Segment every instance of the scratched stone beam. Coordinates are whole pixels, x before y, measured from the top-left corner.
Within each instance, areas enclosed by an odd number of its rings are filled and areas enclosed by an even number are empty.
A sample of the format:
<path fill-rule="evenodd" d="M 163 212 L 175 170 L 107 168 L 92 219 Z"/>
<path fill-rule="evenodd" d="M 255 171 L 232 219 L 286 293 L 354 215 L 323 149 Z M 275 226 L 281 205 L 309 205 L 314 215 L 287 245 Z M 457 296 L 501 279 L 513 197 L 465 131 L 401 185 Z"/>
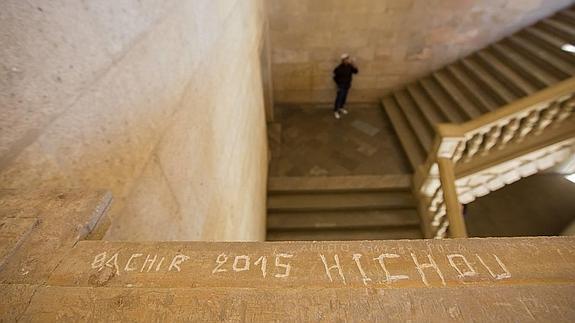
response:
<path fill-rule="evenodd" d="M 9 206 L 10 211 L 1 215 L 6 219 L 24 219 L 25 225 L 7 227 L 6 241 L 10 241 L 10 252 L 4 255 L 4 265 L 0 267 L 0 321 L 92 321 L 99 322 L 122 321 L 217 321 L 236 322 L 287 321 L 296 322 L 319 321 L 360 321 L 364 322 L 415 321 L 484 321 L 515 322 L 538 321 L 575 322 L 575 238 L 570 237 L 332 242 L 221 243 L 211 242 L 120 242 L 83 240 L 110 202 L 105 193 L 79 195 L 52 193 L 29 199 L 36 204 L 22 213 L 13 193 L 0 198 L 0 205 Z M 71 215 L 82 226 L 70 224 Z"/>
<path fill-rule="evenodd" d="M 432 240 L 397 241 L 331 242 L 239 243 L 162 242 L 139 243 L 90 241 L 79 242 L 53 273 L 48 281 L 51 285 L 82 287 L 123 287 L 127 286 L 144 287 L 260 287 L 264 288 L 315 287 L 321 288 L 364 287 L 383 289 L 397 288 L 458 287 L 509 284 L 533 285 L 571 282 L 575 281 L 575 250 L 572 238 L 514 238 L 510 239 L 469 239 L 440 241 Z"/>

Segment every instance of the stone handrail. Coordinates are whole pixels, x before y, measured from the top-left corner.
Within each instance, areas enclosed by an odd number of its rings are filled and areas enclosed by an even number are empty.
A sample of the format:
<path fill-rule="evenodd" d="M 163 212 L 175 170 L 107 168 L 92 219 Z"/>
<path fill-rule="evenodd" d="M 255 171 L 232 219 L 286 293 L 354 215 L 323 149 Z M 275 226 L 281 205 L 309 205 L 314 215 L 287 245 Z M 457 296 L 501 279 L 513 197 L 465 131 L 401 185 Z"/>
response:
<path fill-rule="evenodd" d="M 422 199 L 426 205 L 422 209 L 430 212 L 428 221 L 430 226 L 426 235 L 441 238 L 446 236 L 449 226 L 448 208 L 445 204 L 446 192 L 456 192 L 456 182 L 451 183 L 452 188 L 444 188 L 444 183 L 440 178 L 439 159 L 445 159 L 450 160 L 454 167 L 470 163 L 480 158 L 503 151 L 514 144 L 520 144 L 528 141 L 531 136 L 539 136 L 558 128 L 567 129 L 568 134 L 575 133 L 575 123 L 571 121 L 575 104 L 575 77 L 574 77 L 519 100 L 499 109 L 462 124 L 441 124 L 436 127 L 436 137 L 431 151 L 425 164 L 418 169 L 414 180 L 417 191 L 427 199 Z M 468 173 L 474 173 L 472 168 Z"/>
<path fill-rule="evenodd" d="M 192 321 L 259 322 L 356 321 L 377 322 L 383 319 L 394 321 L 461 321 L 471 317 L 480 321 L 531 321 L 535 317 L 540 321 L 572 321 L 575 316 L 575 255 L 573 251 L 574 237 L 544 237 L 528 238 L 376 241 L 222 242 L 158 241 L 135 242 L 84 240 L 109 209 L 111 197 L 107 192 L 33 192 L 0 191 L 0 322 L 20 322 L 86 321 L 93 322 L 151 321 L 166 322 Z"/>
<path fill-rule="evenodd" d="M 570 78 L 553 86 L 540 91 L 530 96 L 525 97 L 499 109 L 464 123 L 460 124 L 439 124 L 437 131 L 441 137 L 458 137 L 460 136 L 471 137 L 478 133 L 483 133 L 496 126 L 503 126 L 515 119 L 525 117 L 534 111 L 540 111 L 545 110 L 550 103 L 557 101 L 564 101 L 570 98 L 575 90 L 575 78 Z M 563 120 L 567 118 L 570 115 L 564 115 Z M 575 103 L 571 102 L 571 110 Z"/>

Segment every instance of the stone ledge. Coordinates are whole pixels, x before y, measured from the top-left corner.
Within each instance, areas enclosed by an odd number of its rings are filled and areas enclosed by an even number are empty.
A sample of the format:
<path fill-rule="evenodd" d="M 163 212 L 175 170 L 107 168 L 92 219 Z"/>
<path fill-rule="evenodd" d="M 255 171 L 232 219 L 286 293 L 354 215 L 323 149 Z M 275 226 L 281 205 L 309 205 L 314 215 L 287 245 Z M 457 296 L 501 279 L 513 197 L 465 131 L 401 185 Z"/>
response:
<path fill-rule="evenodd" d="M 298 242 L 261 243 L 223 242 L 127 242 L 81 241 L 67 254 L 48 280 L 49 285 L 66 287 L 127 287 L 199 288 L 222 287 L 245 288 L 354 288 L 386 289 L 462 287 L 575 283 L 575 252 L 572 248 L 575 238 L 567 237 L 549 238 L 454 239 L 441 241 L 437 240 Z"/>
<path fill-rule="evenodd" d="M 337 321 L 356 322 L 404 322 L 409 321 L 424 322 L 469 321 L 509 322 L 543 321 L 572 322 L 575 317 L 575 301 L 573 297 L 574 284 L 560 284 L 551 286 L 485 286 L 473 288 L 472 292 L 467 288 L 389 290 L 380 292 L 363 288 L 343 289 L 263 289 L 247 288 L 243 289 L 225 288 L 81 288 L 39 287 L 23 313 L 16 312 L 22 321 L 52 322 L 61 320 L 103 322 L 138 321 L 177 322 L 181 321 L 270 322 L 333 322 Z"/>
<path fill-rule="evenodd" d="M 406 190 L 411 188 L 411 175 L 399 175 L 371 176 L 367 175 L 365 176 L 340 176 L 318 177 L 273 177 L 268 180 L 268 191 L 272 193 L 281 192 L 314 191 L 364 190 Z"/>

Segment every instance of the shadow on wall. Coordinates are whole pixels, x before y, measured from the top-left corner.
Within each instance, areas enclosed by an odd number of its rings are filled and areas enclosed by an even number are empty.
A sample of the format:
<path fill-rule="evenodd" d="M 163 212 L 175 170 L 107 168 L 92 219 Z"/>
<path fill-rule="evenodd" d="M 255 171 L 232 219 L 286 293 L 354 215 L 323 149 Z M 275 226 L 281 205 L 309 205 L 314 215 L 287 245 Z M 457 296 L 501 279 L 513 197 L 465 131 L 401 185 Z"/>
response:
<path fill-rule="evenodd" d="M 563 175 L 553 174 L 540 174 L 523 179 L 470 203 L 467 208 L 466 223 L 470 237 L 478 237 L 549 236 L 560 235 L 575 219 L 575 184 L 565 179 Z"/>

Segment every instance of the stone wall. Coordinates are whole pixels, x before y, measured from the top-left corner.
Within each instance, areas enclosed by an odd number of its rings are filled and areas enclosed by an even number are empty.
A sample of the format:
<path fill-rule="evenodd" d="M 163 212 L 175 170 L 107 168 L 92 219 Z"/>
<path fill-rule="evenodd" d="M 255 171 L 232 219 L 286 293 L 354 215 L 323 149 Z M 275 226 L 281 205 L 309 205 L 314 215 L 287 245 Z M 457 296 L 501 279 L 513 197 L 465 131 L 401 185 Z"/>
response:
<path fill-rule="evenodd" d="M 526 236 L 551 236 L 560 235 L 575 219 L 575 203 L 572 202 L 575 195 L 575 185 L 564 178 L 564 175 L 543 173 L 524 178 L 517 182 L 479 198 L 468 205 L 465 217 L 469 235 L 473 237 L 503 237 Z M 515 204 L 514 201 L 522 201 Z"/>
<path fill-rule="evenodd" d="M 76 1 L 6 0 L 0 6 L 0 188 L 62 188 L 73 187 L 110 189 L 114 193 L 113 226 L 106 236 L 110 239 L 143 240 L 262 240 L 265 233 L 265 188 L 267 155 L 260 55 L 265 23 L 265 13 L 262 0 L 192 1 L 178 0 Z"/>
<path fill-rule="evenodd" d="M 269 10 L 273 55 L 273 74 L 276 102 L 286 103 L 303 102 L 331 102 L 334 95 L 334 85 L 330 74 L 344 51 L 357 59 L 360 72 L 354 82 L 354 88 L 350 94 L 350 101 L 374 101 L 388 91 L 404 84 L 471 53 L 574 2 L 573 0 L 426 0 L 270 0 Z"/>

